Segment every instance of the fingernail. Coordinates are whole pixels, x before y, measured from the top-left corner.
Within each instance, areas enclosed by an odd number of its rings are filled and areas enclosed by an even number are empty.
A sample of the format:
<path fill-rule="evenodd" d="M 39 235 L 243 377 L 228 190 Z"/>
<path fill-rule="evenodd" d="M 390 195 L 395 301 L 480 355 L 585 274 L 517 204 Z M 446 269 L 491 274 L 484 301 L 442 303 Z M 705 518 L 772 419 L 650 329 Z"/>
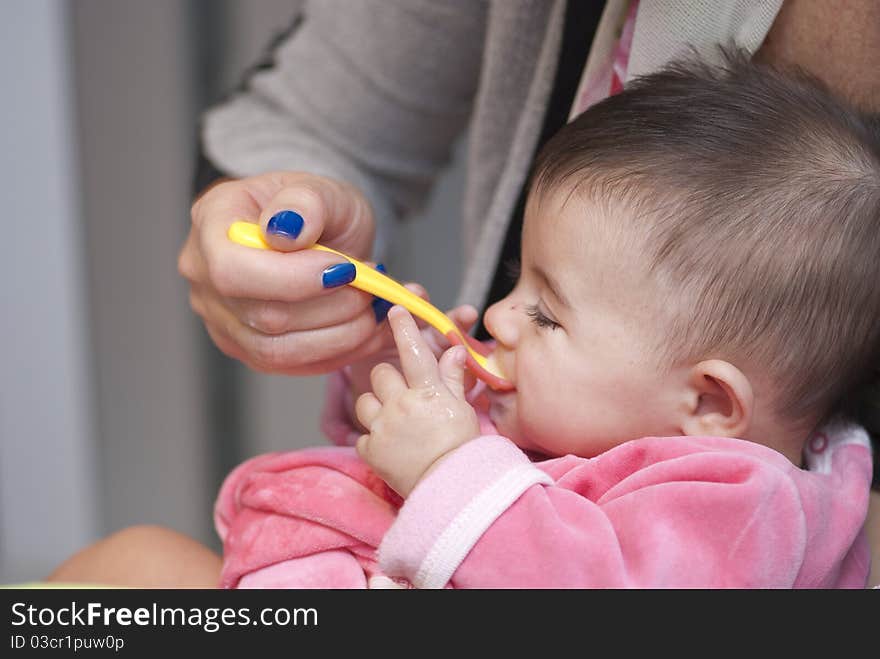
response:
<path fill-rule="evenodd" d="M 301 232 L 304 225 L 304 221 L 301 215 L 291 210 L 282 210 L 271 217 L 267 225 L 267 233 L 277 235 L 281 235 L 295 240 Z"/>
<path fill-rule="evenodd" d="M 344 285 L 354 281 L 356 274 L 356 268 L 352 263 L 347 262 L 330 266 L 323 271 L 322 276 L 322 283 L 324 288 L 332 288 Z"/>
<path fill-rule="evenodd" d="M 393 305 L 393 304 L 382 298 L 374 297 L 372 304 L 372 308 L 378 325 L 386 319 L 388 312 Z"/>
<path fill-rule="evenodd" d="M 372 307 L 377 324 L 383 322 L 386 318 L 389 310 L 393 304 L 384 299 L 376 296 L 374 296 L 372 303 Z M 376 264 L 376 270 L 382 273 L 388 273 L 383 263 Z"/>

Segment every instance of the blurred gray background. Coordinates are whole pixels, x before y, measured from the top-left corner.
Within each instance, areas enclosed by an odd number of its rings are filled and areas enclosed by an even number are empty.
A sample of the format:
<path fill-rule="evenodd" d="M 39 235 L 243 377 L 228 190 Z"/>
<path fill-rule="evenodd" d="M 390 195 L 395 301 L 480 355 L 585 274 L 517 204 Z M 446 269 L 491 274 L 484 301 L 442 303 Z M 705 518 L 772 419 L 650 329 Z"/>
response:
<path fill-rule="evenodd" d="M 0 584 L 42 578 L 67 556 L 103 535 L 133 524 L 163 524 L 218 548 L 211 521 L 213 500 L 224 474 L 239 461 L 261 452 L 322 443 L 318 428 L 324 378 L 285 378 L 255 374 L 216 351 L 188 304 L 188 288 L 176 272 L 177 252 L 187 232 L 199 112 L 231 91 L 300 9 L 298 0 L 7 0 L 0 4 L 0 82 L 4 90 L 0 113 L 0 196 L 6 209 L 0 266 L 2 367 L 0 371 Z M 449 308 L 459 283 L 458 212 L 462 181 L 460 144 L 454 162 L 433 193 L 431 205 L 395 236 L 396 257 L 386 262 L 392 276 L 425 284 L 438 306 Z M 428 244 L 415 264 L 408 246 Z"/>

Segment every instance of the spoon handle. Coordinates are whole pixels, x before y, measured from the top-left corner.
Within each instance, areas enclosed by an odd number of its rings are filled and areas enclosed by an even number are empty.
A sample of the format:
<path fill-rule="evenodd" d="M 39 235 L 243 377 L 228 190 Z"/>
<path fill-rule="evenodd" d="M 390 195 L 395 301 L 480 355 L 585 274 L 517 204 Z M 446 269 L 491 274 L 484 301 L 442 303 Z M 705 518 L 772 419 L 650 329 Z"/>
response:
<path fill-rule="evenodd" d="M 355 266 L 356 274 L 354 279 L 349 285 L 404 307 L 412 314 L 428 323 L 448 338 L 451 342 L 464 345 L 468 352 L 468 363 L 474 373 L 494 389 L 503 390 L 512 388 L 511 384 L 504 378 L 495 365 L 488 360 L 485 347 L 471 337 L 463 333 L 451 320 L 448 316 L 433 305 L 410 291 L 390 277 L 346 254 L 319 244 L 314 244 L 309 248 L 335 254 L 349 261 Z M 263 238 L 259 225 L 245 221 L 236 221 L 229 227 L 228 236 L 232 241 L 245 246 L 261 249 L 272 249 Z"/>
<path fill-rule="evenodd" d="M 413 314 L 431 325 L 445 335 L 452 331 L 460 333 L 458 329 L 447 316 L 433 305 L 410 291 L 390 277 L 346 254 L 319 244 L 314 244 L 311 249 L 333 253 L 346 259 L 354 265 L 356 270 L 356 277 L 349 285 L 382 298 L 390 302 L 404 307 Z M 237 221 L 229 227 L 228 235 L 232 241 L 246 246 L 262 249 L 271 249 L 262 236 L 259 225 L 245 221 Z"/>

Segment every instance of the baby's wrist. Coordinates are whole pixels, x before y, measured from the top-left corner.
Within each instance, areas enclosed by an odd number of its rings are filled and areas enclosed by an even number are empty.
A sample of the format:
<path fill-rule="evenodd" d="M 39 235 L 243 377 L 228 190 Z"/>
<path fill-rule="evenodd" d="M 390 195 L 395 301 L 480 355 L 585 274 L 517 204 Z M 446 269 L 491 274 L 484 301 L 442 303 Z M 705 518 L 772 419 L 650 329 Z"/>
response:
<path fill-rule="evenodd" d="M 442 461 L 462 445 L 460 444 L 446 450 L 442 453 L 438 455 L 424 468 L 419 476 L 413 480 L 411 485 L 405 494 L 398 492 L 404 499 L 408 497 L 415 488 L 433 472 L 443 462 Z"/>

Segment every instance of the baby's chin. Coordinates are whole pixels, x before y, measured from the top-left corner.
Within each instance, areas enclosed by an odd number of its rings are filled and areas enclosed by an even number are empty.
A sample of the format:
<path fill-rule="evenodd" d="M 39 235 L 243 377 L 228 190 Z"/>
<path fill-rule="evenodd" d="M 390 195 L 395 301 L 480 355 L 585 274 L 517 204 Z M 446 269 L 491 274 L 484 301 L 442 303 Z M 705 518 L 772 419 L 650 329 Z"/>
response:
<path fill-rule="evenodd" d="M 501 435 L 509 439 L 529 457 L 529 459 L 533 461 L 546 459 L 556 457 L 541 448 L 532 442 L 515 434 L 512 436 L 504 432 L 500 432 Z"/>
<path fill-rule="evenodd" d="M 490 408 L 490 417 L 497 430 L 498 434 L 508 439 L 521 449 L 528 452 L 540 452 L 540 449 L 526 438 L 519 430 L 518 426 L 515 422 L 511 422 L 509 412 L 506 414 L 501 413 L 494 417 Z"/>
<path fill-rule="evenodd" d="M 529 434 L 521 431 L 520 426 L 517 420 L 516 408 L 511 395 L 490 395 L 489 416 L 499 435 L 503 436 L 511 441 L 522 450 L 531 454 L 546 455 L 545 451 L 528 439 Z"/>

